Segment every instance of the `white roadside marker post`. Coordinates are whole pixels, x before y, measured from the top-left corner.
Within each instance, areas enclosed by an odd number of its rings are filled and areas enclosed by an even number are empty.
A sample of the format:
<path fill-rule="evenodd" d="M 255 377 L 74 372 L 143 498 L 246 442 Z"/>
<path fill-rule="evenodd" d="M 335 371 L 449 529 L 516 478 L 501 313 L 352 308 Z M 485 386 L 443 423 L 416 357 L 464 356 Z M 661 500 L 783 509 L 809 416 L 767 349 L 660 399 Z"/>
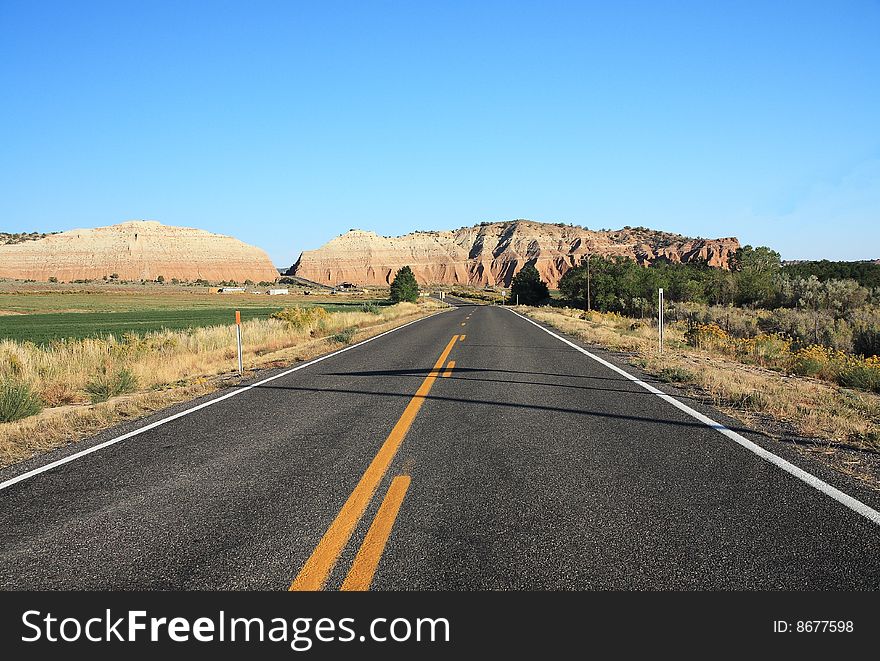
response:
<path fill-rule="evenodd" d="M 662 354 L 663 350 L 664 328 L 664 292 L 663 288 L 659 288 L 658 297 L 658 333 L 659 353 Z"/>
<path fill-rule="evenodd" d="M 238 369 L 239 375 L 243 376 L 242 348 L 241 321 L 240 311 L 236 309 L 235 316 L 237 343 Z"/>

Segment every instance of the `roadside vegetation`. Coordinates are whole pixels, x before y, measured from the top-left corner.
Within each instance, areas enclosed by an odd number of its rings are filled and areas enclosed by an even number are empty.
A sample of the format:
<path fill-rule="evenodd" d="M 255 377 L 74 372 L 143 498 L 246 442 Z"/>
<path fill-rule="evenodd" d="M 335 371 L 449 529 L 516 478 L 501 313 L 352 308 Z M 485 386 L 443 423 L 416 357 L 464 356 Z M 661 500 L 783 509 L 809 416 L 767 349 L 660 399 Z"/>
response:
<path fill-rule="evenodd" d="M 419 297 L 419 287 L 416 279 L 410 267 L 405 266 L 398 270 L 390 286 L 390 295 L 391 301 L 396 303 L 403 302 L 416 302 Z"/>
<path fill-rule="evenodd" d="M 235 328 L 232 324 L 174 330 L 113 334 L 90 338 L 56 340 L 45 344 L 7 339 L 0 340 L 0 465 L 6 465 L 109 426 L 126 417 L 135 416 L 204 394 L 228 382 L 237 382 Z M 446 307 L 437 301 L 427 300 L 415 304 L 373 305 L 363 310 L 361 302 L 345 310 L 329 310 L 323 307 L 295 305 L 275 312 L 270 318 L 250 318 L 242 323 L 243 353 L 245 369 L 284 365 L 294 360 L 304 360 L 415 318 Z"/>
<path fill-rule="evenodd" d="M 855 449 L 869 456 L 880 453 L 880 396 L 869 391 L 840 385 L 834 382 L 799 376 L 783 369 L 767 367 L 760 351 L 739 355 L 716 351 L 713 345 L 696 347 L 688 342 L 686 322 L 672 322 L 667 328 L 664 352 L 660 355 L 657 345 L 657 329 L 649 323 L 638 322 L 617 313 L 589 312 L 570 308 L 545 306 L 538 308 L 522 308 L 529 316 L 585 342 L 625 354 L 625 360 L 663 381 L 677 384 L 690 389 L 693 396 L 722 410 L 752 427 L 769 431 L 760 416 L 766 416 L 812 442 L 812 449 L 827 459 L 833 459 L 837 448 Z M 843 468 L 875 487 L 880 487 L 880 475 L 876 474 L 876 462 L 848 456 Z"/>
<path fill-rule="evenodd" d="M 547 301 L 549 298 L 549 292 L 547 284 L 543 282 L 537 269 L 533 265 L 528 264 L 517 273 L 512 280 L 508 301 L 510 303 L 518 303 L 524 305 L 537 305 Z"/>
<path fill-rule="evenodd" d="M 560 284 L 560 298 L 546 306 L 525 308 L 530 316 L 590 343 L 627 354 L 627 360 L 661 380 L 685 386 L 697 397 L 756 427 L 765 428 L 760 419 L 763 415 L 811 442 L 813 449 L 840 469 L 851 473 L 877 488 L 880 484 L 876 457 L 880 450 L 880 290 L 875 285 L 880 266 L 870 263 L 801 263 L 782 266 L 778 255 L 769 249 L 745 247 L 733 258 L 730 272 L 701 265 L 660 262 L 646 269 L 628 260 L 590 259 L 590 311 L 586 311 L 586 263 L 568 272 Z M 657 346 L 657 288 L 665 288 L 666 341 L 661 355 Z M 838 448 L 850 451 L 842 465 Z"/>

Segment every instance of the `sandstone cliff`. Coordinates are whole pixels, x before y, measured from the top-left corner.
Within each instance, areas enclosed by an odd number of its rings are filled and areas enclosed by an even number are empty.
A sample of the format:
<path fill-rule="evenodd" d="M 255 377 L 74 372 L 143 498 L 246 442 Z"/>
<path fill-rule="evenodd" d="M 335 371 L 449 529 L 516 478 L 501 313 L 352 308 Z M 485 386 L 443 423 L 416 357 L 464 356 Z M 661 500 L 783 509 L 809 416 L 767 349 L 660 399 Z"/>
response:
<path fill-rule="evenodd" d="M 166 279 L 222 281 L 275 281 L 279 274 L 264 251 L 233 238 L 196 229 L 162 225 L 155 221 L 132 221 L 106 227 L 74 230 L 14 244 L 0 245 L 0 277 L 44 281 L 52 277 L 61 281 L 99 279 L 115 273 L 122 280 L 154 280 L 161 275 Z"/>
<path fill-rule="evenodd" d="M 518 220 L 483 224 L 451 231 L 417 232 L 398 237 L 382 237 L 368 231 L 352 230 L 332 240 L 317 250 L 303 252 L 289 274 L 332 286 L 347 281 L 361 285 L 380 285 L 389 283 L 397 269 L 408 264 L 421 284 L 509 285 L 515 273 L 528 263 L 533 263 L 551 288 L 555 288 L 563 274 L 587 254 L 628 257 L 646 265 L 661 256 L 675 262 L 702 260 L 715 267 L 727 268 L 728 258 L 740 245 L 736 238 L 702 239 L 640 228 L 626 228 L 615 231 L 593 231 L 578 227 Z"/>

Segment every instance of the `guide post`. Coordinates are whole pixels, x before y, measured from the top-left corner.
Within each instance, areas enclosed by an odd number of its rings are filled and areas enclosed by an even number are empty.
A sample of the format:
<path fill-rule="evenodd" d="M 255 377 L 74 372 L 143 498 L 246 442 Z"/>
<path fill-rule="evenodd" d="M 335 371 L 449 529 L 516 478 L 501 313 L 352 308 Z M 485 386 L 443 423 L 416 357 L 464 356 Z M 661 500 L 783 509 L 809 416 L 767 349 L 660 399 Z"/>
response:
<path fill-rule="evenodd" d="M 235 316 L 237 343 L 238 369 L 239 375 L 243 376 L 242 348 L 241 321 L 240 311 L 236 309 Z"/>
<path fill-rule="evenodd" d="M 664 292 L 663 288 L 659 288 L 658 297 L 658 333 L 659 353 L 662 353 L 663 349 L 664 329 Z"/>

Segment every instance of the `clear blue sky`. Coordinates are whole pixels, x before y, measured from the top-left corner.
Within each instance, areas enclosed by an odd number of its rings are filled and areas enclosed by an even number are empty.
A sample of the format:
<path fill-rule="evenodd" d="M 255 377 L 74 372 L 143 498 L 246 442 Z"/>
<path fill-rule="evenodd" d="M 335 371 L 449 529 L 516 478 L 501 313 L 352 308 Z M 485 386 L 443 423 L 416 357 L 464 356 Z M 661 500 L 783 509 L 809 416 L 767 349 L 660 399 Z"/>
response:
<path fill-rule="evenodd" d="M 353 226 L 393 235 L 417 229 L 449 229 L 486 220 L 522 218 L 583 224 L 593 228 L 641 225 L 707 237 L 738 235 L 743 242 L 772 245 L 787 258 L 880 259 L 880 2 L 873 0 L 809 2 L 307 2 L 0 1 L 0 231 L 61 230 L 144 218 L 231 234 L 266 249 L 279 266 Z"/>

